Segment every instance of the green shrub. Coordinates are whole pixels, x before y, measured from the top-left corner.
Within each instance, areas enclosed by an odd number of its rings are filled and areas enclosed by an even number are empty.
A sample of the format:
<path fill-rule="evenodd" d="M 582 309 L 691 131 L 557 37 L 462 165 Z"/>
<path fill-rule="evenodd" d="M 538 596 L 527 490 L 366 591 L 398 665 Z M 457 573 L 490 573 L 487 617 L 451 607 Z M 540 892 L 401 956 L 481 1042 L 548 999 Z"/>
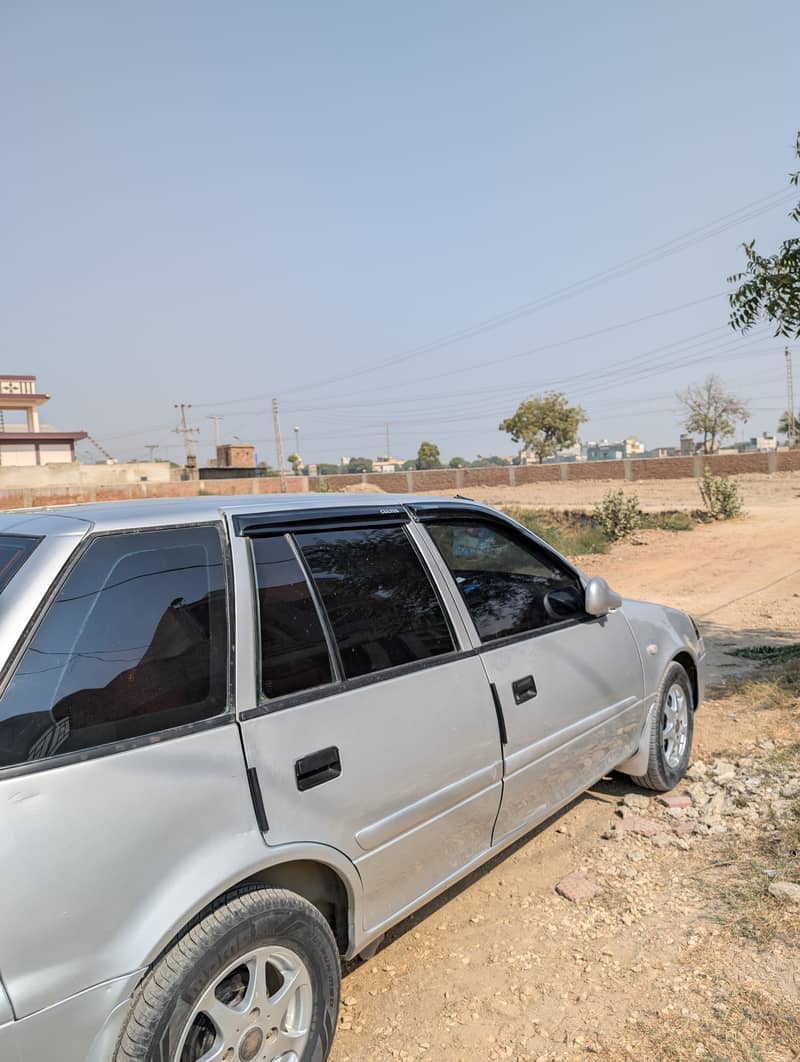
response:
<path fill-rule="evenodd" d="M 714 475 L 707 466 L 698 485 L 707 515 L 714 520 L 724 520 L 733 518 L 741 514 L 743 510 L 743 504 L 740 492 L 736 483 L 727 477 Z"/>
<path fill-rule="evenodd" d="M 687 512 L 678 511 L 665 516 L 663 520 L 662 527 L 667 530 L 678 531 L 689 531 L 693 529 L 695 525 L 691 515 Z"/>
<path fill-rule="evenodd" d="M 628 537 L 642 526 L 642 514 L 638 497 L 636 494 L 628 495 L 621 489 L 608 492 L 594 510 L 593 517 L 595 523 L 609 540 L 614 541 Z"/>
<path fill-rule="evenodd" d="M 601 530 L 593 525 L 589 517 L 513 507 L 508 507 L 503 511 L 538 536 L 559 552 L 568 556 L 605 553 L 609 550 L 609 542 Z"/>
<path fill-rule="evenodd" d="M 675 531 L 689 531 L 694 529 L 695 523 L 690 513 L 685 511 L 675 511 L 671 512 L 643 514 L 641 528 Z"/>

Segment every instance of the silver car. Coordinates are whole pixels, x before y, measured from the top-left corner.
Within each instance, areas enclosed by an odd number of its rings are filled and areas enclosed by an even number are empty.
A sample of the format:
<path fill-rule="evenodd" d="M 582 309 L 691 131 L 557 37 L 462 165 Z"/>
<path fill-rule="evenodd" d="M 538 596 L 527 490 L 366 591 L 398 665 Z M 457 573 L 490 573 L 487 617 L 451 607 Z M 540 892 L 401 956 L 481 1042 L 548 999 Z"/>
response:
<path fill-rule="evenodd" d="M 692 619 L 673 609 L 621 599 L 600 579 L 588 579 L 543 542 L 497 511 L 463 500 L 305 495 L 101 504 L 6 513 L 0 519 L 0 1058 L 5 1062 L 321 1062 L 328 1056 L 337 1023 L 341 959 L 370 954 L 387 929 L 531 829 L 615 767 L 651 789 L 668 790 L 680 780 L 689 761 L 695 711 L 703 695 L 704 646 Z"/>

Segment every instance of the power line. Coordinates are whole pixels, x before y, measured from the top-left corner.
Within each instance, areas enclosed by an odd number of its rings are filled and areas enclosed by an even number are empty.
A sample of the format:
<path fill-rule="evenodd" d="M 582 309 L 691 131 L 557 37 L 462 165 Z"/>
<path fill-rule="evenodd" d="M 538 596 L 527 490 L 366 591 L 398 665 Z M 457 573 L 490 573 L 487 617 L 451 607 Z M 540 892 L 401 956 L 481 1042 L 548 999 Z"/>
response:
<path fill-rule="evenodd" d="M 302 389 L 317 388 L 397 365 L 421 355 L 478 335 L 589 290 L 601 284 L 618 278 L 679 252 L 794 199 L 794 194 L 781 189 L 714 220 L 609 268 L 494 316 L 378 362 L 374 362 L 349 372 L 297 385 L 283 390 L 284 395 Z"/>
<path fill-rule="evenodd" d="M 305 391 L 349 380 L 358 376 L 401 364 L 406 361 L 490 330 L 593 288 L 599 284 L 618 278 L 685 249 L 794 199 L 794 194 L 782 189 L 762 198 L 755 200 L 704 225 L 700 226 L 621 263 L 494 316 L 378 362 L 372 360 L 369 364 L 346 373 L 342 373 L 283 389 L 282 395 L 291 394 L 301 389 Z M 245 397 L 197 404 L 201 406 L 231 405 L 268 395 L 252 393 Z"/>

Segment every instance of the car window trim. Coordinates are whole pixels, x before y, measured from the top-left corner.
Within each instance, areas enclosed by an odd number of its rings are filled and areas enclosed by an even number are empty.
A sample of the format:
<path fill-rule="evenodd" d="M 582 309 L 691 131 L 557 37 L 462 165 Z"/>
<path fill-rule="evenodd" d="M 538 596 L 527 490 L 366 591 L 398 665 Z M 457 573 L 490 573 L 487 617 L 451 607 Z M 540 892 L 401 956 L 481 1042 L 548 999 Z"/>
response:
<path fill-rule="evenodd" d="M 252 514 L 237 514 L 232 517 L 232 524 L 236 535 L 240 537 L 255 537 L 293 533 L 336 530 L 375 526 L 399 526 L 409 523 L 413 518 L 405 505 L 363 505 L 310 508 L 293 512 L 281 511 Z"/>
<path fill-rule="evenodd" d="M 340 695 L 381 682 L 388 681 L 421 671 L 457 662 L 462 659 L 478 655 L 480 650 L 473 648 L 461 649 L 416 661 L 412 661 L 352 678 L 330 683 L 289 694 L 284 694 L 269 700 L 265 700 L 254 707 L 240 711 L 238 718 L 242 721 L 273 714 L 308 703 Z"/>
<path fill-rule="evenodd" d="M 224 570 L 228 637 L 226 660 L 226 706 L 213 716 L 116 742 L 110 742 L 84 750 L 44 757 L 40 760 L 0 767 L 0 777 L 11 777 L 77 762 L 100 755 L 107 755 L 159 741 L 163 737 L 181 736 L 199 730 L 210 728 L 208 724 L 219 725 L 235 720 L 234 671 L 233 583 L 230 565 L 230 548 L 223 521 L 208 521 L 200 523 L 181 523 L 156 526 L 120 528 L 109 531 L 89 532 L 79 543 L 50 585 L 5 664 L 0 679 L 0 699 L 2 699 L 24 656 L 49 610 L 69 577 L 93 543 L 100 539 L 142 533 L 187 530 L 198 528 L 211 528 L 216 530 L 220 539 Z"/>
<path fill-rule="evenodd" d="M 188 736 L 226 725 L 232 725 L 236 723 L 235 715 L 228 708 L 216 715 L 158 731 L 66 753 L 46 756 L 39 760 L 33 760 L 0 768 L 0 780 L 68 766 L 112 755 L 123 753 Z"/>

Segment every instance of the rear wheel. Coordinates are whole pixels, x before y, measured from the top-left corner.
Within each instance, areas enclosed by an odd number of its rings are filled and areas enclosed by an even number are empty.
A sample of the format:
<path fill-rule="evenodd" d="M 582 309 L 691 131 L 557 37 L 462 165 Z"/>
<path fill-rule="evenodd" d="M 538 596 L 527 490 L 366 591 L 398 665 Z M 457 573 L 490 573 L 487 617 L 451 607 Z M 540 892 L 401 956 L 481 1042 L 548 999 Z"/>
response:
<path fill-rule="evenodd" d="M 114 1062 L 323 1062 L 328 1056 L 338 1015 L 340 976 L 338 949 L 329 926 L 317 909 L 296 894 L 254 886 L 235 892 L 184 934 L 162 958 L 139 987 Z"/>
<path fill-rule="evenodd" d="M 661 685 L 655 716 L 651 727 L 649 757 L 646 775 L 632 779 L 637 785 L 657 791 L 666 791 L 675 787 L 684 775 L 689 763 L 693 736 L 694 708 L 692 687 L 685 669 L 674 661 L 667 670 Z"/>

